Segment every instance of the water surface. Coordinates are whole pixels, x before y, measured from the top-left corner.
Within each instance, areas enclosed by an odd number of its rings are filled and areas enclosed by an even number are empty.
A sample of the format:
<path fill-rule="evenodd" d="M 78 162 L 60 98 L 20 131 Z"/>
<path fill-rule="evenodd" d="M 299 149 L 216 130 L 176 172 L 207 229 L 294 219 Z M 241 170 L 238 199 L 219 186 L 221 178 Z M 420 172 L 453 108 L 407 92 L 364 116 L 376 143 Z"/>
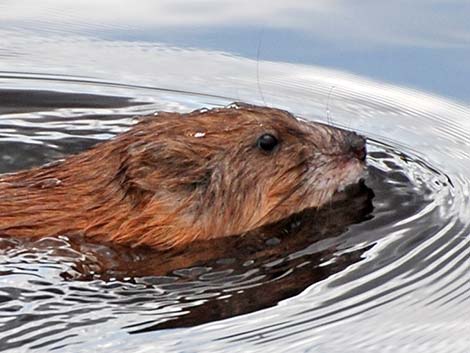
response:
<path fill-rule="evenodd" d="M 293 7 L 280 1 L 254 9 L 246 1 L 218 3 L 142 2 L 137 5 L 124 0 L 116 2 L 48 2 L 40 6 L 32 2 L 4 1 L 0 7 L 0 172 L 11 172 L 49 162 L 83 150 L 130 128 L 137 116 L 160 110 L 184 112 L 203 107 L 217 107 L 240 101 L 283 108 L 306 119 L 326 122 L 362 133 L 369 138 L 369 174 L 365 183 L 375 194 L 359 193 L 320 215 L 305 213 L 252 235 L 251 240 L 229 241 L 225 244 L 202 244 L 184 254 L 148 255 L 60 238 L 28 243 L 7 239 L 0 240 L 0 350 L 11 352 L 82 352 L 92 350 L 99 352 L 264 351 L 361 352 L 467 352 L 470 345 L 470 269 L 469 228 L 470 112 L 466 78 L 470 67 L 466 62 L 470 29 L 465 14 L 466 2 L 415 2 L 411 4 L 372 2 L 350 5 L 337 1 L 299 2 Z M 114 265 L 128 263 L 127 272 Z"/>

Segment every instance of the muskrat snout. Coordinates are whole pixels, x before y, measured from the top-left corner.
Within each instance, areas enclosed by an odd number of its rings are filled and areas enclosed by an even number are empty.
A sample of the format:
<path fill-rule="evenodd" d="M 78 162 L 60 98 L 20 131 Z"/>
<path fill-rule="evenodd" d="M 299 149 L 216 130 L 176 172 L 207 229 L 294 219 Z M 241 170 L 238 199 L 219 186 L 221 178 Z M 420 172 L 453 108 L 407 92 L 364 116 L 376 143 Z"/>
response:
<path fill-rule="evenodd" d="M 349 145 L 351 153 L 359 160 L 365 162 L 367 153 L 366 148 L 366 139 L 360 135 L 357 134 L 353 132 L 348 133 L 348 134 L 346 138 L 347 142 Z"/>

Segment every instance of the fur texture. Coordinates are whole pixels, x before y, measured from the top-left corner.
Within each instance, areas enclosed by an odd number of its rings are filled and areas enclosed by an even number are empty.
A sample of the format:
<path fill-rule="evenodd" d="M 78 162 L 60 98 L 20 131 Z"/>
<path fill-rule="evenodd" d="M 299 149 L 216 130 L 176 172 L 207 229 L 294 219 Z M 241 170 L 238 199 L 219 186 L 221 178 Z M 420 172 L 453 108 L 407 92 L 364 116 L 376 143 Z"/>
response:
<path fill-rule="evenodd" d="M 135 246 L 146 245 L 162 249 L 187 244 L 196 239 L 206 239 L 242 233 L 262 225 L 271 223 L 308 208 L 324 206 L 337 190 L 358 181 L 364 171 L 365 144 L 363 139 L 355 134 L 321 124 L 302 122 L 283 110 L 245 105 L 238 105 L 233 107 L 193 112 L 188 114 L 164 113 L 145 118 L 128 131 L 87 151 L 50 165 L 0 177 L 0 235 L 36 237 L 81 234 L 98 240 Z M 267 152 L 258 147 L 257 141 L 260 136 L 267 133 L 275 136 L 279 143 L 273 151 Z"/>

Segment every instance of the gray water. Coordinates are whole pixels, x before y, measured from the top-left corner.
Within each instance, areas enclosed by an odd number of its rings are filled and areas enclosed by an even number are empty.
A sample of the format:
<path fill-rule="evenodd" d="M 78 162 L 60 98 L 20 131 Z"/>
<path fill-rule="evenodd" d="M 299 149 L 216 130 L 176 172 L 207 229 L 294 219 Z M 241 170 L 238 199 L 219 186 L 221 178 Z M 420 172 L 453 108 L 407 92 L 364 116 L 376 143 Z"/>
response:
<path fill-rule="evenodd" d="M 279 1 L 257 6 L 247 2 L 184 2 L 166 1 L 132 3 L 128 0 L 67 2 L 52 0 L 46 3 L 5 1 L 0 4 L 0 172 L 10 172 L 50 162 L 78 152 L 130 128 L 135 117 L 161 110 L 182 112 L 226 105 L 236 100 L 282 108 L 304 118 L 347 128 L 368 136 L 369 170 L 366 185 L 375 192 L 372 199 L 359 196 L 323 216 L 326 234 L 311 213 L 267 231 L 271 237 L 261 244 L 229 244 L 212 258 L 201 259 L 197 253 L 147 255 L 145 261 L 139 262 L 142 254 L 126 254 L 128 261 L 153 270 L 145 272 L 103 271 L 103 259 L 120 263 L 121 249 L 79 244 L 65 237 L 28 243 L 0 238 L 0 350 L 10 352 L 148 352 L 266 352 L 470 352 L 470 223 L 469 218 L 470 145 L 469 42 L 468 5 L 464 2 L 371 2 L 350 3 L 326 1 L 286 3 Z M 177 256 L 187 259 L 186 267 L 162 263 Z M 332 222 L 340 213 L 345 223 Z"/>

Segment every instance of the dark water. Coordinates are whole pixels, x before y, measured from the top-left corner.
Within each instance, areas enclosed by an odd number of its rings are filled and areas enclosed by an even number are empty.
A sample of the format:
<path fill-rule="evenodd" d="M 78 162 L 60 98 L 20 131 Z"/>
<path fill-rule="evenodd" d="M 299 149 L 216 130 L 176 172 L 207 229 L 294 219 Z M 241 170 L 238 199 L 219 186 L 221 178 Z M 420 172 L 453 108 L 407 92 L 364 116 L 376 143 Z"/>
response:
<path fill-rule="evenodd" d="M 279 107 L 311 120 L 325 121 L 363 133 L 369 140 L 367 188 L 357 190 L 322 212 L 307 212 L 239 239 L 197 245 L 183 253 L 152 254 L 85 243 L 65 238 L 29 242 L 0 239 L 0 350 L 11 352 L 111 352 L 268 352 L 470 352 L 470 210 L 469 203 L 470 159 L 470 111 L 467 84 L 470 29 L 465 14 L 466 2 L 415 2 L 411 4 L 366 2 L 353 5 L 331 2 L 285 4 L 281 1 L 254 9 L 244 2 L 142 2 L 138 6 L 124 0 L 97 4 L 87 1 L 67 5 L 55 0 L 44 4 L 5 1 L 0 6 L 0 172 L 9 172 L 49 162 L 80 151 L 129 128 L 134 117 L 159 110 L 184 111 L 242 101 Z M 426 92 L 441 93 L 446 99 Z"/>

